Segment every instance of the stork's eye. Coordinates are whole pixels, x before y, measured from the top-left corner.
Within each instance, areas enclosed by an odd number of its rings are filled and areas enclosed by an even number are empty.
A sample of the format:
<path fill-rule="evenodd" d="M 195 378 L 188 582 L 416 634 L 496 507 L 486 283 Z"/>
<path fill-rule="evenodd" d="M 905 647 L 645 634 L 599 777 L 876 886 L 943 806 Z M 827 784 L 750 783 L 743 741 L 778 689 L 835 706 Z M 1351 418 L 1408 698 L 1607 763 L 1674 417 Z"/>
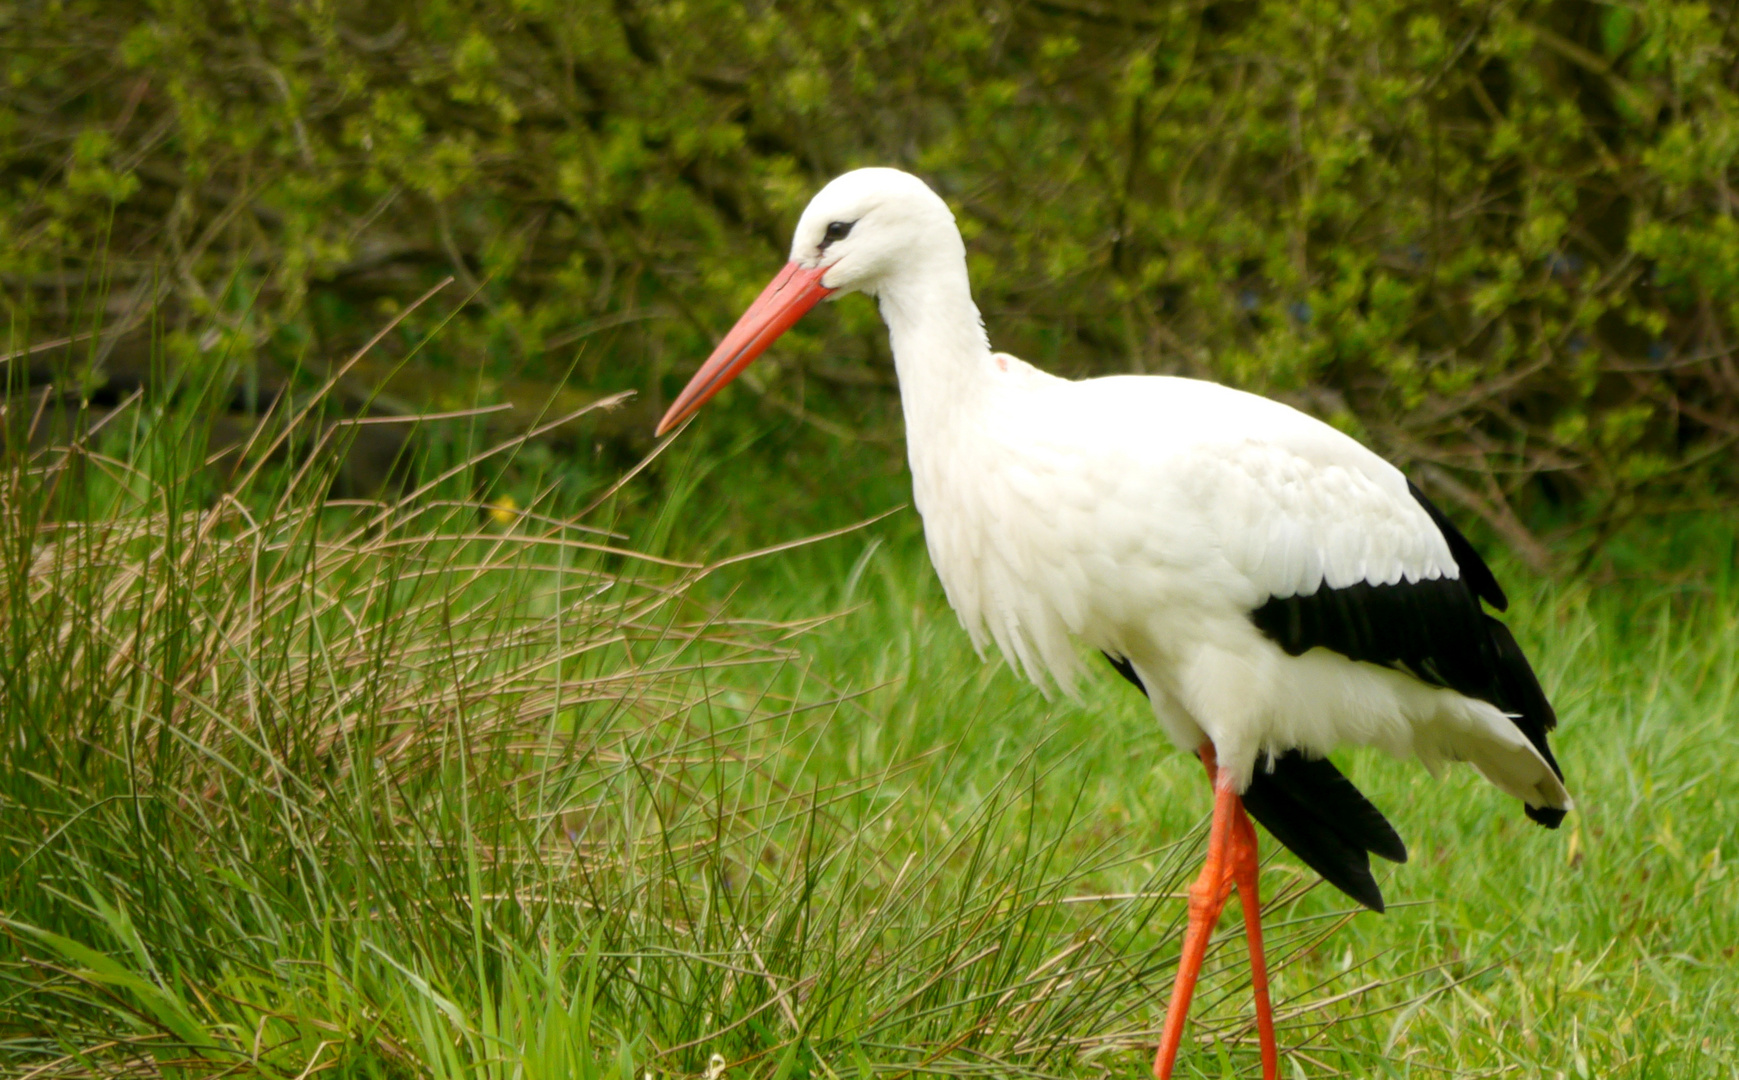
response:
<path fill-rule="evenodd" d="M 829 224 L 825 231 L 822 246 L 823 250 L 832 243 L 847 237 L 855 224 L 855 222 L 844 222 L 836 221 Z"/>

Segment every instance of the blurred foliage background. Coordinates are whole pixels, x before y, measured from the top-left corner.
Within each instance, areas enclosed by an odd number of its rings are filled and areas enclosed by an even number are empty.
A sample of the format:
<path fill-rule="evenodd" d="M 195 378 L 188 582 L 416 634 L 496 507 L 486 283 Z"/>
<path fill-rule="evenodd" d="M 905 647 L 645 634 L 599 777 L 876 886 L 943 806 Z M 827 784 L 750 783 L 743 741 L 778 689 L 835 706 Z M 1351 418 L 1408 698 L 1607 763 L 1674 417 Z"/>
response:
<path fill-rule="evenodd" d="M 510 399 L 517 417 L 631 387 L 641 398 L 585 445 L 625 456 L 648 446 L 651 419 L 782 259 L 791 225 L 814 188 L 848 167 L 891 163 L 920 173 L 951 201 L 967 236 L 976 290 L 996 345 L 1066 375 L 1149 370 L 1211 377 L 1283 397 L 1373 442 L 1439 496 L 1481 517 L 1538 565 L 1552 530 L 1587 528 L 1596 542 L 1638 515 L 1725 502 L 1739 489 L 1739 222 L 1739 31 L 1732 6 L 1662 0 L 1268 0 L 897 2 L 845 0 L 379 0 L 43 0 L 0 8 L 0 270 L 11 386 L 97 401 L 193 367 L 234 379 L 236 413 L 337 364 L 426 288 L 451 274 L 455 303 L 421 308 L 355 370 L 358 408 L 411 410 Z M 877 312 L 856 300 L 806 321 L 708 414 L 717 430 L 787 424 L 899 462 L 897 393 Z M 393 362 L 441 318 L 451 322 L 394 377 Z"/>

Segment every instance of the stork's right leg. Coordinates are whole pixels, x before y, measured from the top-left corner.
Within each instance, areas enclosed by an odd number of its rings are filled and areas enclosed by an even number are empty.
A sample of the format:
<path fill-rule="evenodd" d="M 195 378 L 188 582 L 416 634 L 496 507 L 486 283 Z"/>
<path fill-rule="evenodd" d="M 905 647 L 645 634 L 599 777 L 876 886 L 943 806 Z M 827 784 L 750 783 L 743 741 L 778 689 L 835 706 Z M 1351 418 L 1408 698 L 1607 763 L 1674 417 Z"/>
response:
<path fill-rule="evenodd" d="M 1277 1077 L 1277 1058 L 1261 940 L 1255 832 L 1228 777 L 1220 776 L 1211 742 L 1198 751 L 1214 783 L 1215 806 L 1204 867 L 1189 892 L 1189 916 L 1182 953 L 1153 1069 L 1156 1080 L 1170 1080 L 1193 993 L 1212 933 L 1234 884 L 1239 887 L 1249 941 L 1264 1080 Z"/>
<path fill-rule="evenodd" d="M 1261 923 L 1258 884 L 1259 865 L 1254 827 L 1239 799 L 1234 821 L 1230 870 L 1238 892 L 1245 922 L 1263 1080 L 1274 1080 L 1278 1075 L 1277 1048 L 1269 993 Z"/>

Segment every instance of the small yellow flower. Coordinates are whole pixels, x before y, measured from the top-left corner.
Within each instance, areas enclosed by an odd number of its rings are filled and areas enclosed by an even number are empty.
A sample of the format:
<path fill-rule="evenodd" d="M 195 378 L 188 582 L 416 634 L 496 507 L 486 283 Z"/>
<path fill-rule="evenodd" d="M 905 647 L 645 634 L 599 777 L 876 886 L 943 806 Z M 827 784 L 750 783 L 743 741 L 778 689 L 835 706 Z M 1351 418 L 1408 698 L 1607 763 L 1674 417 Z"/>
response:
<path fill-rule="evenodd" d="M 490 504 L 488 512 L 491 519 L 498 525 L 505 526 L 513 524 L 518 519 L 518 505 L 515 499 L 510 495 L 503 495 Z"/>

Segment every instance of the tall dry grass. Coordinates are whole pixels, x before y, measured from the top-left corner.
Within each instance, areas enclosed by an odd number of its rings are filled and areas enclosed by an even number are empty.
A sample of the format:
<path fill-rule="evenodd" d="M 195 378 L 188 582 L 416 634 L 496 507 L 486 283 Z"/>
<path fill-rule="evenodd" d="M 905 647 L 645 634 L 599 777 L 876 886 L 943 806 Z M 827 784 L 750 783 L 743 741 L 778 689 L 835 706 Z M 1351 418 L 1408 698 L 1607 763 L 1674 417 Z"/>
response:
<path fill-rule="evenodd" d="M 330 496 L 346 443 L 365 422 L 327 417 L 324 388 L 280 401 L 240 446 L 216 447 L 209 436 L 223 378 L 73 416 L 52 439 L 46 398 L 7 398 L 0 537 L 0 1070 L 19 1077 L 568 1077 L 733 1074 L 772 1077 L 1116 1072 L 1145 1055 L 1173 967 L 1189 839 L 1145 852 L 1075 825 L 1043 781 L 1055 762 L 1030 754 L 969 800 L 922 779 L 943 772 L 922 755 L 863 770 L 814 769 L 829 725 L 865 722 L 853 699 L 808 666 L 800 647 L 810 623 L 749 621 L 695 597 L 695 585 L 721 568 L 648 556 L 600 521 L 610 493 L 571 507 L 549 492 L 515 508 L 490 489 L 494 468 L 533 436 L 467 450 L 468 409 L 429 420 L 404 484 L 368 500 Z M 1239 947 L 1211 972 L 1197 1033 L 1228 1062 L 1250 1063 Z M 1305 954 L 1334 924 L 1321 918 L 1277 921 L 1272 954 L 1283 965 Z M 1325 1023 L 1318 993 L 1285 1013 L 1301 1037 Z"/>

